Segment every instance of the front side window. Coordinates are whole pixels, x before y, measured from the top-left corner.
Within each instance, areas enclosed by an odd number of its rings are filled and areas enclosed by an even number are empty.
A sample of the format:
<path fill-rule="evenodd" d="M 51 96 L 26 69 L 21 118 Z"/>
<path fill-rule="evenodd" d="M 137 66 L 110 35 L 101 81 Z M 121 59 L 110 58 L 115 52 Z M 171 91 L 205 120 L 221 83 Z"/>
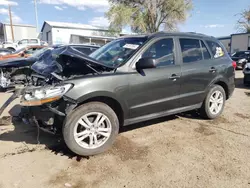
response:
<path fill-rule="evenodd" d="M 169 38 L 167 39 L 162 39 L 158 41 L 153 44 L 142 54 L 142 58 L 151 58 L 156 59 L 157 63 L 157 67 L 165 66 L 174 64 L 174 46 L 173 39 Z"/>
<path fill-rule="evenodd" d="M 28 44 L 28 40 L 26 39 L 22 40 L 18 42 L 19 46 L 21 44 Z"/>
<path fill-rule="evenodd" d="M 187 39 L 181 38 L 180 40 L 181 52 L 182 50 L 183 63 L 189 63 L 199 61 L 203 59 L 202 55 L 202 51 L 200 45 L 200 41 L 197 39 Z"/>
<path fill-rule="evenodd" d="M 211 41 L 206 41 L 208 45 L 208 46 L 210 49 L 214 58 L 218 58 L 224 56 L 225 52 L 224 52 L 222 47 L 217 42 Z"/>

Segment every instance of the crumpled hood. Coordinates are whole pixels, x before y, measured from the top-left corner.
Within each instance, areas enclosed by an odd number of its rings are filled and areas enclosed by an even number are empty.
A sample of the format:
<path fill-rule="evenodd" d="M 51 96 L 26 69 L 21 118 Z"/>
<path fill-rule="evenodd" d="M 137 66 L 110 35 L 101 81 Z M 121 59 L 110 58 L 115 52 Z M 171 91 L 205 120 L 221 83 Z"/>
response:
<path fill-rule="evenodd" d="M 36 59 L 31 57 L 29 58 L 17 58 L 2 60 L 0 62 L 0 68 L 9 68 L 20 67 L 29 66 L 36 61 Z"/>
<path fill-rule="evenodd" d="M 59 73 L 71 70 L 72 74 L 74 74 L 74 72 L 79 72 L 84 69 L 87 65 L 89 65 L 95 69 L 101 69 L 110 70 L 114 69 L 114 67 L 106 65 L 101 62 L 94 59 L 84 54 L 73 47 L 69 46 L 64 46 L 52 50 L 46 51 L 41 58 L 32 65 L 31 69 L 41 75 L 46 76 L 54 72 Z"/>

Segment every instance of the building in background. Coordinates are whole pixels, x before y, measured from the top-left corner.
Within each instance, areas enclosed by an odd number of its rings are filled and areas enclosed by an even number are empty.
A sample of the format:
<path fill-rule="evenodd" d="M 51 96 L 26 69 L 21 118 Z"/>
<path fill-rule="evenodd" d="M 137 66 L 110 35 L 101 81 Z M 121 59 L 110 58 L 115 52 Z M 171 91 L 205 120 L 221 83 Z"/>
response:
<path fill-rule="evenodd" d="M 250 52 L 250 33 L 236 33 L 238 34 L 233 34 L 229 36 L 225 37 L 219 37 L 217 38 L 226 48 L 228 52 L 232 54 L 233 53 L 239 51 L 245 51 L 249 50 Z"/>
<path fill-rule="evenodd" d="M 36 27 L 31 25 L 15 24 L 13 24 L 14 41 L 12 41 L 12 39 L 11 28 L 10 24 L 6 23 L 0 23 L 0 42 L 9 41 L 11 41 L 13 42 L 21 40 L 25 38 L 27 39 L 32 38 L 37 38 L 37 36 Z"/>
<path fill-rule="evenodd" d="M 115 39 L 115 37 L 98 36 L 98 35 L 95 36 L 77 35 L 72 34 L 70 38 L 70 39 L 69 43 L 74 44 L 85 44 L 100 45 L 100 46 L 105 44 Z"/>
<path fill-rule="evenodd" d="M 109 30 L 104 28 L 101 28 L 89 25 L 83 24 L 70 23 L 60 22 L 45 21 L 42 27 L 41 32 L 39 38 L 43 41 L 47 41 L 49 45 L 50 43 L 51 45 L 58 44 L 79 43 L 84 43 L 102 45 L 111 40 L 112 38 L 113 37 L 108 37 L 110 34 Z"/>
<path fill-rule="evenodd" d="M 224 36 L 226 37 L 221 37 L 217 38 L 225 47 L 228 53 L 229 51 L 230 53 L 230 47 L 231 43 L 230 45 L 231 41 L 231 36 Z"/>
<path fill-rule="evenodd" d="M 236 34 L 232 34 L 231 37 L 231 48 L 230 52 L 233 53 L 237 51 L 245 51 L 250 50 L 250 33 L 240 33 Z"/>

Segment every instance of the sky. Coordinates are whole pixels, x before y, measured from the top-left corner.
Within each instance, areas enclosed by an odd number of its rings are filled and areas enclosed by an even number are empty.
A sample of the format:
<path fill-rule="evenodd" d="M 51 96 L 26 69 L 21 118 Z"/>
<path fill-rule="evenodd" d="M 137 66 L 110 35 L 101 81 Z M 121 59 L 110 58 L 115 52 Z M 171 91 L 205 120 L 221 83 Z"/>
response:
<path fill-rule="evenodd" d="M 202 33 L 217 37 L 230 35 L 237 32 L 236 23 L 239 18 L 239 13 L 250 6 L 250 0 L 193 0 L 193 9 L 190 13 L 190 15 L 185 22 L 179 25 L 179 30 L 185 32 L 193 32 Z M 40 30 L 44 21 L 66 22 L 88 24 L 96 26 L 101 26 L 103 27 L 108 26 L 109 22 L 104 16 L 109 7 L 108 0 L 37 0 L 39 28 Z M 8 13 L 8 4 L 11 5 L 13 19 L 13 23 L 36 25 L 34 5 L 33 0 L 0 0 L 0 22 L 6 23 L 9 22 Z"/>

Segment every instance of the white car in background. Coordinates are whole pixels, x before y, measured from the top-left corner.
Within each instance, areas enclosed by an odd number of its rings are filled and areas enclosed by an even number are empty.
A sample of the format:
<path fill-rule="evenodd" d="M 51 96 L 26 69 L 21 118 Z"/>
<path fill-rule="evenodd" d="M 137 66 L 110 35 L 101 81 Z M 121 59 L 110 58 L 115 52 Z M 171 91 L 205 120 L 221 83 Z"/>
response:
<path fill-rule="evenodd" d="M 39 39 L 23 39 L 19 41 L 14 43 L 12 42 L 3 42 L 2 47 L 3 48 L 9 49 L 10 50 L 15 51 L 24 47 L 29 46 L 34 46 L 32 45 L 38 46 L 43 45 L 43 41 L 42 43 Z"/>

